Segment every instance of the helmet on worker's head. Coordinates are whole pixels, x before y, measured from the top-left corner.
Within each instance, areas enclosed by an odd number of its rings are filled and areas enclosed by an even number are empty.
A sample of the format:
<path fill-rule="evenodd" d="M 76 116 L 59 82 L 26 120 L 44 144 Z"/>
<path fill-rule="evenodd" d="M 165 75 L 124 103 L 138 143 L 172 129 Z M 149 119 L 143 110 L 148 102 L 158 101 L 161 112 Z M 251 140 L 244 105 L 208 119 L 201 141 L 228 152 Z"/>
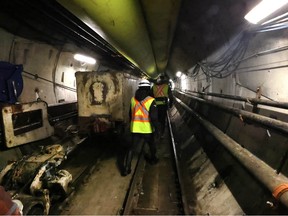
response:
<path fill-rule="evenodd" d="M 157 83 L 163 83 L 165 81 L 165 77 L 164 73 L 161 73 L 157 80 Z"/>
<path fill-rule="evenodd" d="M 142 87 L 149 87 L 150 89 L 150 82 L 148 80 L 144 79 L 143 79 L 139 82 L 138 86 L 139 88 Z"/>

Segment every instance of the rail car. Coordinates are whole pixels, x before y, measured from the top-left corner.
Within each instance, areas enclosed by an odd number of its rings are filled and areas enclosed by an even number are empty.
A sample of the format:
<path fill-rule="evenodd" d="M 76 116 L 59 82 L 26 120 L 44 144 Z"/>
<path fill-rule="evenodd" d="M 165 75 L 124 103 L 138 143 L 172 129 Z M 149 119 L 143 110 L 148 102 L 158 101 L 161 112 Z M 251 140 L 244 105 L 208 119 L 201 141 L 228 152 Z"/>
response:
<path fill-rule="evenodd" d="M 92 71 L 90 72 L 76 72 L 77 93 L 78 103 L 78 121 L 80 133 L 86 134 L 97 133 L 110 132 L 118 134 L 123 132 L 125 129 L 129 120 L 128 116 L 131 98 L 134 94 L 137 87 L 137 78 L 121 71 L 110 71 L 100 72 Z"/>
<path fill-rule="evenodd" d="M 106 132 L 115 134 L 121 134 L 127 126 L 130 100 L 136 89 L 137 85 L 137 78 L 121 71 L 107 71 L 103 72 L 89 71 L 80 71 L 75 73 L 77 88 L 78 103 L 76 107 L 72 102 L 68 107 L 67 104 L 62 104 L 60 110 L 57 110 L 57 106 L 52 106 L 48 107 L 48 104 L 40 99 L 27 103 L 16 102 L 21 93 L 22 87 L 21 67 L 4 62 L 2 62 L 2 74 L 8 68 L 12 75 L 6 79 L 2 79 L 3 84 L 13 83 L 13 85 L 3 85 L 1 108 L 1 147 L 8 149 L 29 145 L 34 146 L 32 151 L 27 152 L 28 154 L 19 154 L 18 158 L 7 162 L 8 164 L 1 169 L 0 176 L 0 185 L 3 185 L 12 195 L 13 199 L 19 199 L 24 205 L 24 214 L 48 214 L 52 202 L 67 196 L 70 190 L 69 186 L 73 177 L 68 171 L 58 168 L 71 151 L 71 148 L 76 148 L 77 142 L 80 143 L 83 137 Z M 69 123 L 69 127 L 60 129 L 59 123 L 62 124 L 68 119 Z M 77 120 L 74 122 L 70 122 L 73 117 Z M 68 136 L 70 136 L 68 140 L 62 141 Z M 59 116 L 54 116 L 57 112 Z"/>

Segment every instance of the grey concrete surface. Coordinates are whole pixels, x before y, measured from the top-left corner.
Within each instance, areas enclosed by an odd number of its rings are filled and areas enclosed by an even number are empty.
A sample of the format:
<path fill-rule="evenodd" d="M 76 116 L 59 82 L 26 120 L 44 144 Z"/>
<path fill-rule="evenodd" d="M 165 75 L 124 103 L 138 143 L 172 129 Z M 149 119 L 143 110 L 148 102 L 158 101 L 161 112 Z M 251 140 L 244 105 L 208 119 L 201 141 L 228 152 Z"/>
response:
<path fill-rule="evenodd" d="M 75 193 L 71 200 L 65 207 L 60 214 L 67 215 L 117 215 L 121 210 L 130 181 L 131 175 L 124 177 L 121 176 L 117 167 L 116 162 L 116 158 L 109 158 L 100 161 L 97 163 L 90 177 L 86 179 L 82 185 Z"/>

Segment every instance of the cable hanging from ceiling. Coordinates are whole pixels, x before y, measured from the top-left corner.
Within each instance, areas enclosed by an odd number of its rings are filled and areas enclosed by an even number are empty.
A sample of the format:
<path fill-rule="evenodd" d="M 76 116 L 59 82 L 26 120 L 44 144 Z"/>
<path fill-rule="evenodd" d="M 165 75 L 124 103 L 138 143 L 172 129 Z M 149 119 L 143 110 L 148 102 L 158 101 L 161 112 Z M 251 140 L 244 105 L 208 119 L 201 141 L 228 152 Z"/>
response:
<path fill-rule="evenodd" d="M 244 56 L 248 46 L 250 38 L 253 34 L 258 33 L 279 30 L 288 28 L 288 12 L 287 12 L 259 26 L 257 26 L 247 31 L 241 32 L 226 50 L 222 55 L 213 62 L 207 61 L 198 62 L 189 74 L 187 75 L 192 78 L 196 78 L 199 74 L 200 70 L 206 75 L 206 78 L 217 78 L 221 79 L 229 76 L 235 72 L 239 65 L 244 59 Z M 283 47 L 272 51 L 275 52 L 281 51 L 287 49 L 287 47 Z M 265 52 L 259 53 L 252 56 L 257 56 L 260 54 L 268 54 Z"/>
<path fill-rule="evenodd" d="M 206 61 L 198 62 L 196 66 L 193 69 L 191 73 L 189 73 L 189 77 L 194 77 L 194 78 L 199 74 L 200 68 L 206 76 L 206 77 L 211 78 L 225 78 L 231 75 L 237 68 L 240 63 L 240 61 L 244 56 L 248 46 L 251 35 L 249 32 L 241 32 L 235 39 L 222 55 L 221 55 L 214 61 Z"/>

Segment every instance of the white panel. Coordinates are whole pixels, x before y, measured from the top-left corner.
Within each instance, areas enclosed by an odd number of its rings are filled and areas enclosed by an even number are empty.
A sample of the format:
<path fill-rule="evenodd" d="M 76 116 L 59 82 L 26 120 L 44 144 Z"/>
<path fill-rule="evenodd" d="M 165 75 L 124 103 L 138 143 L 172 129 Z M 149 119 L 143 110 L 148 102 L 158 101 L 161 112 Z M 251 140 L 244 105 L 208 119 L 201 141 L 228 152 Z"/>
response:
<path fill-rule="evenodd" d="M 49 123 L 47 113 L 47 107 L 46 103 L 42 102 L 32 102 L 34 103 L 21 104 L 7 105 L 2 108 L 2 117 L 4 128 L 4 134 L 6 146 L 9 148 L 35 141 L 47 138 L 53 134 L 54 130 Z M 31 119 L 27 119 L 27 125 L 23 123 L 21 126 L 25 131 L 25 127 L 30 127 L 35 129 L 22 133 L 15 135 L 15 129 L 13 125 L 13 117 L 12 119 L 13 114 L 19 114 L 27 113 L 32 111 L 36 111 L 40 110 L 42 114 L 42 118 L 40 122 L 41 124 L 36 123 Z M 30 115 L 33 116 L 35 115 Z M 14 120 L 15 122 L 15 117 Z"/>

